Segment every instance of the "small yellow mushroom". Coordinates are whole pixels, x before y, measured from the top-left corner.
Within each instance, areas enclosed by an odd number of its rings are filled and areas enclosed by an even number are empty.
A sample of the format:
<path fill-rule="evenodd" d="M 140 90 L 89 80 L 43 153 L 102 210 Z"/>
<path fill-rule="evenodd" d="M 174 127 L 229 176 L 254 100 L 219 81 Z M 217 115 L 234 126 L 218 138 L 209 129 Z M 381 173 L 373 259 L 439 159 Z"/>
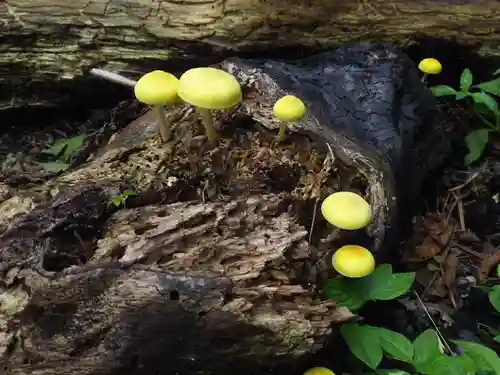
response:
<path fill-rule="evenodd" d="M 425 81 L 426 77 L 430 74 L 440 74 L 442 70 L 442 66 L 441 64 L 437 59 L 433 58 L 426 58 L 422 60 L 421 60 L 418 66 L 418 69 L 423 72 L 422 81 L 423 82 Z"/>
<path fill-rule="evenodd" d="M 347 245 L 340 248 L 333 254 L 332 261 L 332 265 L 337 272 L 346 277 L 353 278 L 359 278 L 364 277 L 372 273 L 375 268 L 375 261 L 374 257 L 370 251 L 362 246 L 354 245 Z"/>
<path fill-rule="evenodd" d="M 315 367 L 306 371 L 303 375 L 335 375 L 335 373 L 327 368 L 323 367 Z"/>
<path fill-rule="evenodd" d="M 284 141 L 287 123 L 292 122 L 298 121 L 304 117 L 306 109 L 304 103 L 298 98 L 294 96 L 290 95 L 286 95 L 278 100 L 274 105 L 273 109 L 273 113 L 276 118 L 281 121 L 280 126 L 279 132 L 277 137 L 277 141 L 280 142 Z"/>
<path fill-rule="evenodd" d="M 217 140 L 217 134 L 214 125 L 211 110 L 220 110 L 233 108 L 242 101 L 242 91 L 239 83 L 234 76 L 227 72 L 222 70 L 210 67 L 198 67 L 187 71 L 179 78 L 178 96 L 187 103 L 193 105 L 200 116 L 203 124 L 205 128 L 208 140 L 212 142 Z"/>
<path fill-rule="evenodd" d="M 346 230 L 356 230 L 367 226 L 371 222 L 372 212 L 370 204 L 362 197 L 355 193 L 346 191 L 342 191 L 331 194 L 323 201 L 321 207 L 321 212 L 323 216 L 329 223 L 338 228 Z"/>
<path fill-rule="evenodd" d="M 178 100 L 177 92 L 178 84 L 178 79 L 173 75 L 164 71 L 156 70 L 142 76 L 136 83 L 134 87 L 134 93 L 137 99 L 141 102 L 152 106 L 156 110 L 159 121 L 161 136 L 164 142 L 169 141 L 171 134 L 170 126 L 167 121 L 165 112 L 164 105 L 173 104 Z"/>

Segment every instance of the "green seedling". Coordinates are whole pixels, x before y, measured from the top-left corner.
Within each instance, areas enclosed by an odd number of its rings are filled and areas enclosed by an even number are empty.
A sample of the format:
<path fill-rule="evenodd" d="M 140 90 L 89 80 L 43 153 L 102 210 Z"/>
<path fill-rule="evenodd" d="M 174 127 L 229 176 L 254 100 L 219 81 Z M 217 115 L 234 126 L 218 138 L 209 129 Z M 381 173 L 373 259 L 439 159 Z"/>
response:
<path fill-rule="evenodd" d="M 136 196 L 137 194 L 134 190 L 130 189 L 127 189 L 118 195 L 110 197 L 107 204 L 108 208 L 113 208 L 111 207 L 117 208 L 124 207 L 128 198 L 131 196 Z"/>
<path fill-rule="evenodd" d="M 52 160 L 47 162 L 42 162 L 38 164 L 47 171 L 57 173 L 68 169 L 73 158 L 81 148 L 85 145 L 87 138 L 87 134 L 80 134 L 73 137 L 58 140 L 52 145 L 42 150 L 42 153 L 50 156 Z"/>
<path fill-rule="evenodd" d="M 468 149 L 468 153 L 464 159 L 465 165 L 469 165 L 478 160 L 482 155 L 488 143 L 491 132 L 500 132 L 500 111 L 498 103 L 498 97 L 500 97 L 500 77 L 489 81 L 473 85 L 473 75 L 470 69 L 464 69 L 460 78 L 460 89 L 458 90 L 446 85 L 438 85 L 431 88 L 433 94 L 437 97 L 450 96 L 454 96 L 456 100 L 468 100 L 471 107 L 472 111 L 481 123 L 478 128 L 470 132 L 465 138 L 465 142 Z M 493 74 L 500 75 L 500 69 Z"/>

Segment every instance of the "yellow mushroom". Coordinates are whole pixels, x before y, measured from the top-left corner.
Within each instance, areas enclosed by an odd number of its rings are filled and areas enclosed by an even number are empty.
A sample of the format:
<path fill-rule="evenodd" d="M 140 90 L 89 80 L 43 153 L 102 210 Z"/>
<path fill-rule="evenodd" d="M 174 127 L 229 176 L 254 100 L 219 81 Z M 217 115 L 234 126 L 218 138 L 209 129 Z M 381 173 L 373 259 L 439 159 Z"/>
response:
<path fill-rule="evenodd" d="M 353 278 L 359 278 L 364 277 L 372 273 L 375 268 L 375 261 L 374 257 L 370 251 L 362 246 L 354 245 L 347 245 L 340 248 L 333 254 L 332 261 L 332 265 L 337 272 L 346 277 Z"/>
<path fill-rule="evenodd" d="M 273 113 L 276 118 L 281 121 L 280 126 L 279 132 L 277 138 L 277 142 L 282 142 L 285 137 L 285 132 L 287 127 L 287 123 L 298 121 L 304 117 L 306 109 L 304 103 L 298 98 L 292 95 L 286 95 L 278 100 L 274 105 L 273 109 Z"/>
<path fill-rule="evenodd" d="M 171 134 L 171 130 L 166 118 L 164 105 L 175 103 L 178 99 L 177 92 L 179 80 L 173 75 L 164 71 L 156 70 L 142 76 L 136 83 L 134 87 L 134 93 L 137 99 L 141 102 L 152 106 L 156 111 L 159 120 L 160 132 L 162 138 L 164 142 L 169 141 Z"/>
<path fill-rule="evenodd" d="M 423 82 L 429 74 L 440 74 L 442 70 L 442 66 L 441 64 L 437 59 L 433 58 L 426 58 L 422 60 L 421 60 L 418 66 L 418 69 L 423 72 L 422 81 Z"/>
<path fill-rule="evenodd" d="M 329 370 L 328 368 L 322 367 L 315 367 L 306 371 L 303 375 L 335 375 L 333 371 Z"/>
<path fill-rule="evenodd" d="M 344 191 L 331 194 L 323 201 L 321 207 L 321 212 L 324 218 L 331 224 L 338 228 L 346 230 L 356 230 L 367 226 L 371 222 L 372 212 L 370 205 L 364 198 L 359 195 L 352 192 Z"/>
<path fill-rule="evenodd" d="M 200 116 L 203 124 L 206 130 L 208 140 L 212 142 L 217 140 L 217 134 L 214 127 L 211 110 L 220 110 L 232 108 L 239 104 L 242 99 L 242 93 L 240 85 L 234 76 L 225 71 L 210 67 L 198 67 L 187 71 L 179 78 L 178 96 L 187 103 L 193 105 Z"/>

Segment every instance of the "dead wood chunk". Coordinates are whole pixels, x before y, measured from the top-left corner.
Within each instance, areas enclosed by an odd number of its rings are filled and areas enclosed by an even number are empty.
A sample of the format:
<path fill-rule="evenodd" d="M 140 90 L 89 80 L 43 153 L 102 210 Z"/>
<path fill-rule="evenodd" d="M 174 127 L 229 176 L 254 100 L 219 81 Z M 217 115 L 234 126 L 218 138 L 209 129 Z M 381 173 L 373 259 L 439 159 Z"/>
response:
<path fill-rule="evenodd" d="M 74 94 L 78 100 L 98 102 L 110 94 L 105 85 L 97 87 L 98 80 L 85 84 L 80 78 L 90 67 L 100 66 L 126 74 L 134 79 L 149 70 L 161 67 L 173 70 L 184 70 L 187 64 L 204 65 L 240 51 L 256 52 L 277 46 L 332 47 L 348 42 L 367 41 L 387 42 L 406 45 L 417 37 L 427 36 L 452 40 L 468 45 L 479 45 L 479 52 L 484 55 L 498 55 L 500 36 L 498 20 L 500 15 L 497 0 L 462 2 L 387 0 L 356 1 L 302 0 L 282 1 L 237 0 L 230 3 L 213 1 L 170 2 L 110 1 L 99 0 L 90 2 L 79 0 L 69 2 L 57 1 L 36 3 L 22 0 L 9 0 L 0 4 L 2 42 L 0 48 L 0 86 L 5 94 L 0 99 L 0 109 L 47 106 L 68 101 Z"/>
<path fill-rule="evenodd" d="M 251 374 L 294 360 L 321 347 L 331 323 L 352 317 L 348 311 L 320 301 L 317 296 L 299 283 L 300 273 L 307 265 L 307 233 L 287 211 L 278 195 L 269 195 L 224 202 L 206 203 L 186 202 L 121 210 L 107 220 L 88 262 L 82 265 L 73 265 L 57 272 L 48 272 L 37 263 L 3 260 L 10 267 L 3 277 L 1 333 L 7 343 L 1 348 L 7 375 L 62 373 L 79 375 L 102 374 L 216 374 L 232 372 Z M 41 249 L 28 241 L 24 254 L 34 254 Z M 71 227 L 72 220 L 60 220 L 58 230 Z M 56 243 L 55 252 L 64 251 L 65 247 Z M 44 233 L 49 238 L 58 232 L 49 230 Z M 47 208 L 46 218 L 53 214 L 52 206 Z"/>

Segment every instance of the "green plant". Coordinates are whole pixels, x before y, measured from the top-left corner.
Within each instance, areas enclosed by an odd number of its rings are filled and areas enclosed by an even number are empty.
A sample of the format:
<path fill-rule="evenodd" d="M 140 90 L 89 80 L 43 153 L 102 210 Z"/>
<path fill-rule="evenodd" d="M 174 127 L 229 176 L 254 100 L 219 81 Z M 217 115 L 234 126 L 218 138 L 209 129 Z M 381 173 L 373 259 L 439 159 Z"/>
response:
<path fill-rule="evenodd" d="M 338 277 L 327 281 L 322 290 L 323 298 L 335 300 L 340 305 L 348 308 L 354 310 L 361 308 L 365 303 L 371 300 L 377 300 L 381 301 L 394 299 L 407 292 L 410 288 L 415 278 L 415 273 L 393 273 L 391 264 L 381 264 L 369 275 L 365 277 L 357 279 L 349 279 L 342 277 Z"/>
<path fill-rule="evenodd" d="M 460 354 L 445 354 L 442 344 L 436 331 L 430 329 L 423 332 L 412 342 L 399 333 L 387 329 L 366 325 L 346 324 L 341 327 L 341 334 L 351 351 L 356 357 L 377 374 L 409 374 L 409 372 L 397 369 L 393 370 L 378 370 L 384 355 L 400 362 L 406 363 L 406 367 L 411 368 L 413 373 L 417 373 L 425 375 L 470 375 L 483 372 L 490 374 L 500 375 L 500 360 L 494 351 L 480 344 L 460 340 L 452 341 L 457 347 Z"/>
<path fill-rule="evenodd" d="M 45 162 L 40 162 L 39 165 L 47 171 L 50 172 L 58 172 L 66 170 L 69 166 L 73 158 L 80 149 L 85 145 L 87 138 L 87 134 L 80 134 L 73 137 L 58 140 L 52 145 L 42 150 L 42 153 L 48 155 L 52 160 Z"/>
<path fill-rule="evenodd" d="M 119 208 L 125 206 L 125 204 L 127 200 L 130 196 L 136 196 L 137 194 L 134 190 L 130 189 L 125 189 L 121 194 L 114 196 L 110 197 L 107 204 L 108 208 L 112 207 Z"/>
<path fill-rule="evenodd" d="M 473 85 L 473 73 L 468 69 L 464 69 L 460 78 L 460 89 L 458 90 L 446 85 L 440 85 L 432 87 L 431 90 L 436 97 L 450 96 L 454 96 L 456 100 L 468 100 L 471 107 L 472 111 L 482 123 L 478 128 L 472 131 L 466 136 L 465 141 L 469 153 L 465 156 L 464 162 L 467 166 L 478 160 L 485 150 L 491 132 L 500 132 L 500 109 L 496 97 L 500 97 L 500 77 L 489 81 Z M 500 69 L 493 74 L 496 75 L 500 74 Z"/>
<path fill-rule="evenodd" d="M 496 285 L 489 290 L 488 295 L 490 303 L 491 303 L 496 310 L 496 311 L 500 313 L 500 285 Z M 493 339 L 498 342 L 500 343 L 500 335 L 496 335 Z"/>

